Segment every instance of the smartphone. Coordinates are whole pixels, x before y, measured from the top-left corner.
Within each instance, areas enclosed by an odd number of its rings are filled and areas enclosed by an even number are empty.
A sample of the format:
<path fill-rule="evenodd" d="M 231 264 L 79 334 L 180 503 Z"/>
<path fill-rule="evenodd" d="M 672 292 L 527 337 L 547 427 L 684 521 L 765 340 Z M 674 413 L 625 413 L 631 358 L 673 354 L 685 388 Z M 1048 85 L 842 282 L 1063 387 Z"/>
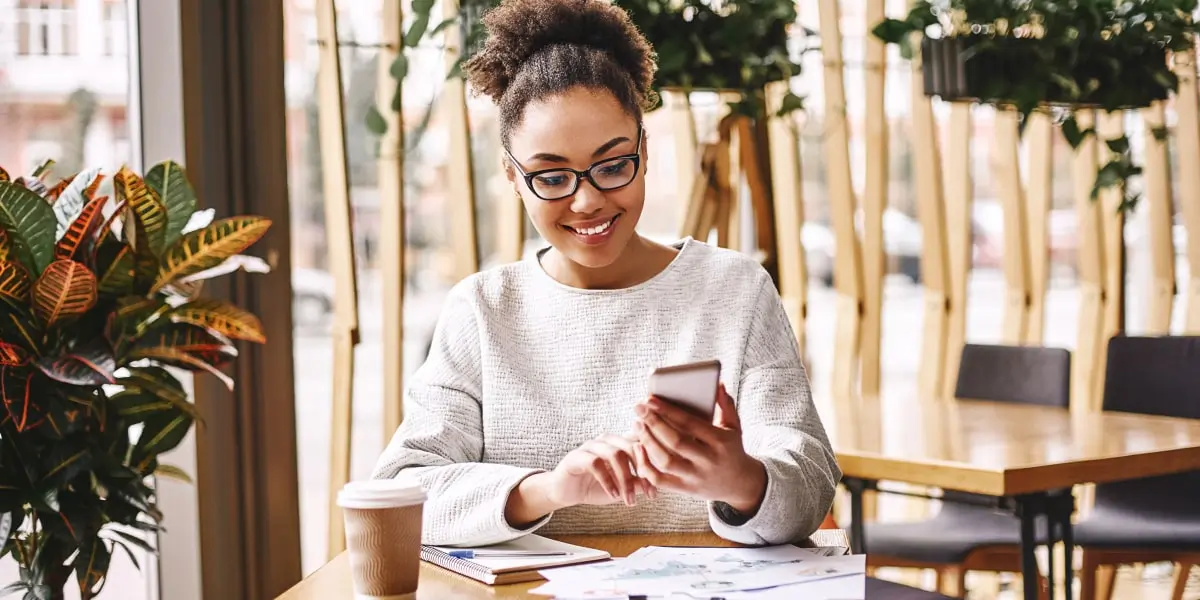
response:
<path fill-rule="evenodd" d="M 713 418 L 718 390 L 721 365 L 717 359 L 699 362 L 661 367 L 652 372 L 649 381 L 649 393 L 653 396 L 675 403 L 709 419 Z"/>

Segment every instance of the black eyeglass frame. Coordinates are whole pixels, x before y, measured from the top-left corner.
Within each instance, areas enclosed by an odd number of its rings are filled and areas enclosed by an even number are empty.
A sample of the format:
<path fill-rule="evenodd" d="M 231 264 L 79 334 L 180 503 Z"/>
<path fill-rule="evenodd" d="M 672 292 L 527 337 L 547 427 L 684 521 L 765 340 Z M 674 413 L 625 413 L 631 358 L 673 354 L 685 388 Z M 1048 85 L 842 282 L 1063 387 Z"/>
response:
<path fill-rule="evenodd" d="M 582 181 L 586 179 L 598 190 L 603 192 L 619 190 L 631 184 L 636 178 L 641 165 L 641 151 L 643 136 L 643 124 L 639 122 L 637 129 L 637 144 L 633 154 L 615 156 L 594 162 L 586 169 L 581 171 L 566 167 L 556 167 L 527 172 L 523 168 L 506 147 L 505 152 L 514 167 L 522 176 L 528 189 L 541 200 L 551 202 L 564 199 L 572 196 L 577 192 Z M 634 172 L 629 181 L 621 185 L 607 188 L 601 187 L 591 175 L 591 171 L 600 165 L 619 160 L 631 160 L 634 165 Z M 547 198 L 536 191 L 532 183 L 534 177 L 553 172 L 568 172 L 575 175 L 575 184 L 570 192 L 553 198 Z"/>

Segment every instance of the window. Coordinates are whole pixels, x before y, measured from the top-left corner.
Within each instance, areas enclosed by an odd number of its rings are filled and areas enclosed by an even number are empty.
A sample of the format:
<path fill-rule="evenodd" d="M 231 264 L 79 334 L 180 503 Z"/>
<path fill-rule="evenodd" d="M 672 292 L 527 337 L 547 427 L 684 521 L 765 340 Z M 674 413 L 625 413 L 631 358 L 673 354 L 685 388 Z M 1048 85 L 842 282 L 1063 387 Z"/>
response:
<path fill-rule="evenodd" d="M 78 54 L 78 33 L 75 0 L 19 0 L 17 9 L 18 31 L 18 54 L 47 56 L 70 55 Z"/>
<path fill-rule="evenodd" d="M 118 1 L 106 0 L 104 6 L 104 25 L 103 30 L 104 40 L 104 55 L 109 56 L 125 56 L 127 51 L 127 20 L 124 2 Z"/>

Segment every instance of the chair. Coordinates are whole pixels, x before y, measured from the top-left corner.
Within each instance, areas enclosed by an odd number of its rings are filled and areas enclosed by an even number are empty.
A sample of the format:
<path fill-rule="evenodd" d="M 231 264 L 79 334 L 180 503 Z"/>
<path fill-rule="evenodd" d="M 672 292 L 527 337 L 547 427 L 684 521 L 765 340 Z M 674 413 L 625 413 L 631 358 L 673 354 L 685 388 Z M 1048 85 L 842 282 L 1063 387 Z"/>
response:
<path fill-rule="evenodd" d="M 1129 481 L 1098 484 L 1095 489 L 1093 509 L 1075 528 L 1075 542 L 1084 549 L 1080 579 L 1081 600 L 1111 597 L 1116 566 L 1122 564 L 1166 561 L 1179 562 L 1172 599 L 1181 600 L 1190 567 L 1200 561 L 1200 470 L 1187 473 Z M 1102 410 L 1200 419 L 1200 337 L 1134 337 L 1118 336 L 1109 340 Z M 1105 570 L 1098 583 L 1097 571 Z"/>
<path fill-rule="evenodd" d="M 1013 514 L 967 502 L 976 495 L 948 490 L 943 493 L 943 503 L 937 515 L 925 520 L 894 523 L 865 523 L 869 567 L 927 568 L 937 570 L 938 591 L 948 592 L 948 584 L 955 583 L 953 591 L 960 598 L 965 596 L 965 575 L 967 571 L 1020 572 L 1020 522 Z M 1070 352 L 1064 349 L 1028 346 L 968 345 L 963 347 L 955 395 L 961 398 L 1042 405 L 1066 408 L 1069 404 Z M 1045 520 L 1040 518 L 1036 524 L 1036 536 L 1043 544 L 1048 538 Z"/>
<path fill-rule="evenodd" d="M 950 596 L 924 590 L 872 577 L 866 577 L 865 598 L 871 600 L 951 600 Z"/>

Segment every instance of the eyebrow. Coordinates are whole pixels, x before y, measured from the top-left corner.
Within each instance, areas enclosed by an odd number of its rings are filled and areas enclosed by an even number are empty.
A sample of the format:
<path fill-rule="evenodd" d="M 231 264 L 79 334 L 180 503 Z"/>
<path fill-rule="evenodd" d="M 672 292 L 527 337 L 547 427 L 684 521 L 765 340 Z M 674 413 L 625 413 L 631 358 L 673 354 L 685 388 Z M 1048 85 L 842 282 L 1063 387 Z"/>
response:
<path fill-rule="evenodd" d="M 597 148 L 592 154 L 592 158 L 596 158 L 612 149 L 620 143 L 632 141 L 629 137 L 621 136 L 609 141 Z M 529 157 L 527 160 L 532 161 L 536 160 L 559 163 L 566 163 L 570 161 L 562 156 L 550 153 L 538 153 Z"/>

